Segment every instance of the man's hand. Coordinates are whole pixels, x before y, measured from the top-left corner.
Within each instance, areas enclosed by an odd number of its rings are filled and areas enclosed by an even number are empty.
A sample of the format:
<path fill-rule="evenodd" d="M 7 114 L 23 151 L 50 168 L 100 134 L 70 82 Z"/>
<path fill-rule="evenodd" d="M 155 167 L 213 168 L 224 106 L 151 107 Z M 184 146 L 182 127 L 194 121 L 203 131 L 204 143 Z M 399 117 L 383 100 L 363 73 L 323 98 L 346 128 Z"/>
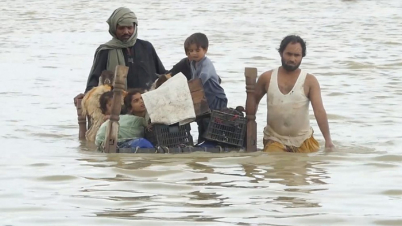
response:
<path fill-rule="evenodd" d="M 333 143 L 332 144 L 332 140 L 328 141 L 325 141 L 325 148 L 328 149 L 333 149 L 335 147 Z"/>
<path fill-rule="evenodd" d="M 83 99 L 83 98 L 85 95 L 81 93 L 79 94 L 75 97 L 74 98 L 74 104 L 77 108 L 77 106 L 78 99 Z"/>

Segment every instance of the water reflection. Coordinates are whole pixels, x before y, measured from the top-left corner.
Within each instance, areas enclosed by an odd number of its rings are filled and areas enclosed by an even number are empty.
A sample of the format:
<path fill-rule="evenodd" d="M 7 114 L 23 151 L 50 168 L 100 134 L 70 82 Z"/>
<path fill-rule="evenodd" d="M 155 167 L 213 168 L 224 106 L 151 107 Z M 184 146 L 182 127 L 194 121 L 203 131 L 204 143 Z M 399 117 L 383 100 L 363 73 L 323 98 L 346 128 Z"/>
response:
<path fill-rule="evenodd" d="M 259 153 L 247 154 L 231 153 L 224 156 L 205 154 L 200 154 L 196 158 L 192 156 L 158 155 L 117 155 L 97 156 L 96 158 L 78 159 L 83 164 L 97 168 L 114 166 L 108 176 L 85 177 L 89 180 L 98 181 L 96 185 L 80 190 L 81 195 L 76 197 L 88 199 L 102 199 L 112 201 L 113 205 L 96 212 L 98 217 L 145 219 L 143 220 L 158 220 L 165 219 L 174 220 L 214 221 L 219 219 L 210 212 L 219 207 L 223 215 L 232 215 L 232 211 L 246 210 L 248 205 L 254 205 L 263 207 L 270 206 L 280 213 L 285 213 L 287 208 L 306 208 L 321 207 L 320 202 L 314 199 L 314 193 L 327 190 L 326 181 L 329 177 L 325 168 L 326 161 L 303 154 L 286 153 L 282 154 L 271 154 Z M 247 215 L 254 216 L 258 214 L 247 211 Z M 173 216 L 166 213 L 166 211 L 174 212 Z M 158 213 L 165 213 L 158 217 Z"/>
<path fill-rule="evenodd" d="M 324 168 L 325 162 L 326 161 L 310 159 L 312 158 L 306 154 L 280 153 L 270 153 L 267 163 L 259 163 L 259 165 L 249 165 L 245 167 L 246 175 L 254 177 L 256 182 L 259 183 L 265 180 L 270 183 L 270 188 L 276 191 L 284 191 L 286 195 L 280 195 L 272 199 L 272 203 L 285 206 L 287 208 L 320 207 L 319 203 L 309 199 L 314 192 L 327 190 L 325 179 L 330 177 Z M 260 165 L 266 166 L 262 170 Z M 275 184 L 284 185 L 282 186 L 276 186 Z"/>
<path fill-rule="evenodd" d="M 327 173 L 324 169 L 320 168 L 320 165 L 325 164 L 325 163 L 318 161 L 314 161 L 310 160 L 308 155 L 298 154 L 294 155 L 286 153 L 286 154 L 277 156 L 273 155 L 273 159 L 271 163 L 272 169 L 266 173 L 266 177 L 271 178 L 270 183 L 278 183 L 284 185 L 288 187 L 318 184 L 327 184 L 322 180 L 328 178 Z"/>

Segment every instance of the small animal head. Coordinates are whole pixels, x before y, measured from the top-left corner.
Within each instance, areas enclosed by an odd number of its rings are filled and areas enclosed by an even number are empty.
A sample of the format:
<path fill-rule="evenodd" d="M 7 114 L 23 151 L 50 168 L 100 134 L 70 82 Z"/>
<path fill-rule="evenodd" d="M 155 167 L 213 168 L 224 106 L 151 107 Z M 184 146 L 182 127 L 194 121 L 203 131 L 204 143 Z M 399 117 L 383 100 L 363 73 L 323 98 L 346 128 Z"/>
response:
<path fill-rule="evenodd" d="M 235 109 L 239 112 L 245 112 L 245 108 L 242 106 L 237 106 Z"/>
<path fill-rule="evenodd" d="M 114 77 L 114 73 L 110 71 L 106 70 L 105 70 L 103 71 L 102 71 L 99 81 L 99 85 L 107 85 L 111 86 L 113 85 Z"/>

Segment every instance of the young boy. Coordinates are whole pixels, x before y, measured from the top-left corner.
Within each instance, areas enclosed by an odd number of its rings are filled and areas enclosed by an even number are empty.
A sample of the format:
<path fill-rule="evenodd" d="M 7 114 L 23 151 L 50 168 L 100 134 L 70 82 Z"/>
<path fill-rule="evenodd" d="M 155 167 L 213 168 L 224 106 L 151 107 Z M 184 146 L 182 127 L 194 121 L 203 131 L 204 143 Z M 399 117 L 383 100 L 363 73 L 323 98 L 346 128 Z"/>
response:
<path fill-rule="evenodd" d="M 210 109 L 213 110 L 220 110 L 227 107 L 228 101 L 224 89 L 220 85 L 220 79 L 216 72 L 215 68 L 211 60 L 205 56 L 208 50 L 209 41 L 206 35 L 202 33 L 195 33 L 186 39 L 184 46 L 185 46 L 185 50 L 191 62 L 190 64 L 192 73 L 192 79 L 200 78 L 202 82 L 205 95 Z M 203 136 L 206 131 L 209 122 L 209 118 L 204 118 L 197 120 L 197 122 L 199 129 L 199 134 L 198 143 L 200 143 L 204 140 Z"/>
<path fill-rule="evenodd" d="M 172 76 L 173 76 L 181 72 L 187 79 L 187 80 L 191 80 L 193 76 L 192 77 L 191 60 L 189 53 L 188 51 L 187 53 L 186 43 L 190 42 L 190 36 L 185 40 L 184 45 L 185 53 L 187 56 L 174 65 L 171 70 L 169 70 L 167 74 L 169 74 Z M 221 79 L 218 75 L 219 80 L 219 84 L 221 83 Z"/>

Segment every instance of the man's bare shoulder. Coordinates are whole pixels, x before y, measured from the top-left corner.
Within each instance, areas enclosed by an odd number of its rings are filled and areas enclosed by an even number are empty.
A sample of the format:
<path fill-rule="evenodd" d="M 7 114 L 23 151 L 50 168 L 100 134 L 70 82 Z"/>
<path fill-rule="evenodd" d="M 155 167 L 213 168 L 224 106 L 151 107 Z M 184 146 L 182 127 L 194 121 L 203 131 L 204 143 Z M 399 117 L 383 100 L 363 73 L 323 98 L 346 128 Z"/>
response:
<path fill-rule="evenodd" d="M 274 70 L 271 70 L 267 71 L 260 75 L 263 76 L 271 76 L 271 75 L 273 71 Z"/>
<path fill-rule="evenodd" d="M 314 74 L 307 73 L 306 78 L 307 79 L 316 79 L 316 76 L 312 75 Z"/>
<path fill-rule="evenodd" d="M 258 78 L 256 85 L 255 93 L 257 101 L 258 104 L 259 102 L 264 95 L 265 95 L 268 90 L 269 85 L 272 72 L 272 69 L 271 71 L 267 71 L 261 74 Z"/>
<path fill-rule="evenodd" d="M 259 81 L 260 79 L 264 81 L 269 82 L 272 74 L 273 70 L 268 70 L 270 71 L 267 71 L 263 73 L 259 76 Z"/>
<path fill-rule="evenodd" d="M 261 98 L 268 90 L 270 82 L 272 71 L 271 69 L 271 71 L 267 71 L 261 74 L 259 77 L 257 81 L 256 88 L 259 94 L 261 94 Z"/>
<path fill-rule="evenodd" d="M 313 85 L 317 85 L 318 83 L 318 81 L 316 77 L 312 74 L 309 74 L 309 72 L 306 76 L 306 80 L 307 84 L 311 85 L 309 86 Z"/>

